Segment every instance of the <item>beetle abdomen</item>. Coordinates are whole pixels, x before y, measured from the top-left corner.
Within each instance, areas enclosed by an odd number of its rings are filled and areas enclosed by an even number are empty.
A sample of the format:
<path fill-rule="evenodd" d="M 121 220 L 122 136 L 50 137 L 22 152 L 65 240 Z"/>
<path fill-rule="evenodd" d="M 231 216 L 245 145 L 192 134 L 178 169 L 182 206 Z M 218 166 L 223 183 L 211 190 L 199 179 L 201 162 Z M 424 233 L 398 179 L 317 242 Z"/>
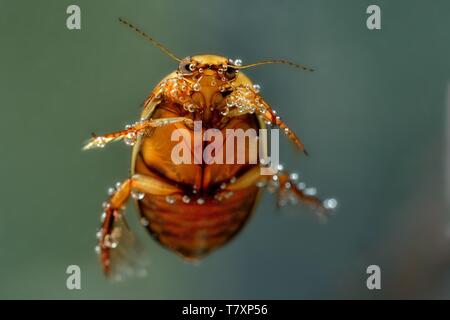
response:
<path fill-rule="evenodd" d="M 195 259 L 200 258 L 216 248 L 228 242 L 241 228 L 247 220 L 251 213 L 258 193 L 258 188 L 252 187 L 239 191 L 220 201 L 214 198 L 204 198 L 204 204 L 199 204 L 194 198 L 188 203 L 183 202 L 182 196 L 174 196 L 168 199 L 162 196 L 146 195 L 139 203 L 139 208 L 142 216 L 148 224 L 147 228 L 155 239 L 163 245 L 189 259 Z"/>

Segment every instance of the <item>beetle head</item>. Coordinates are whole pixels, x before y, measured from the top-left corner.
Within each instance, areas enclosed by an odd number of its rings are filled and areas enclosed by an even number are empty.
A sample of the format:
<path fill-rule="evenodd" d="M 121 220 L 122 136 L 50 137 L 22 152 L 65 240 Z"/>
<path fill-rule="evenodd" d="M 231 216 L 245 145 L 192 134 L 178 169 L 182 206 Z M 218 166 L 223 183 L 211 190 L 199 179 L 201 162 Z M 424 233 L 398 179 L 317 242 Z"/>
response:
<path fill-rule="evenodd" d="M 211 82 L 219 85 L 234 81 L 238 73 L 239 62 L 238 60 L 234 61 L 221 56 L 211 55 L 197 55 L 195 56 L 189 56 L 181 60 L 178 67 L 178 72 L 186 78 L 197 81 L 203 78 L 209 78 Z"/>

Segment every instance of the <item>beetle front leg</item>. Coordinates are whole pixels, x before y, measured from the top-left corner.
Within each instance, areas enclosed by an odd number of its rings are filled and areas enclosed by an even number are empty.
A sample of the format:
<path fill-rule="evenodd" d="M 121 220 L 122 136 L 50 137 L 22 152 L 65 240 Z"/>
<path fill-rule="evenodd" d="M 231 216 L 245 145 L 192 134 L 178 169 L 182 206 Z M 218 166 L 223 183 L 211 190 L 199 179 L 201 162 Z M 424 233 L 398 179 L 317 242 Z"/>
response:
<path fill-rule="evenodd" d="M 191 119 L 184 117 L 175 117 L 171 118 L 167 118 L 153 119 L 144 120 L 128 126 L 123 130 L 107 134 L 98 136 L 94 134 L 92 138 L 87 142 L 83 148 L 85 150 L 96 148 L 103 148 L 106 144 L 110 142 L 119 140 L 124 139 L 125 143 L 129 145 L 134 145 L 135 141 L 136 141 L 138 136 L 144 134 L 146 130 L 150 128 L 161 127 L 167 125 L 183 122 L 187 125 L 192 126 L 193 122 Z"/>
<path fill-rule="evenodd" d="M 276 113 L 266 101 L 259 95 L 257 90 L 249 86 L 239 86 L 234 88 L 230 95 L 226 97 L 225 109 L 222 111 L 226 118 L 235 117 L 250 113 L 255 113 L 269 125 L 278 126 L 297 147 L 306 155 L 308 154 L 301 140 Z"/>

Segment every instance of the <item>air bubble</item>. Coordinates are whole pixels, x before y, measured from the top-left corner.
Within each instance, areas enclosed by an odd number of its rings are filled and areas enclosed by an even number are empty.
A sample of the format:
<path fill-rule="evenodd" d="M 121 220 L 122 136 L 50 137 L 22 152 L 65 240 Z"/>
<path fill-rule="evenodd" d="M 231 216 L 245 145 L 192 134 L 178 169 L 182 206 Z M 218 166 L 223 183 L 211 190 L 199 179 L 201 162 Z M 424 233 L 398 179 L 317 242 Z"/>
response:
<path fill-rule="evenodd" d="M 328 199 L 327 199 L 323 201 L 323 206 L 327 209 L 335 209 L 337 207 L 338 203 L 336 199 L 332 198 Z"/>
<path fill-rule="evenodd" d="M 175 198 L 173 196 L 168 195 L 165 199 L 168 204 L 174 204 L 175 202 Z"/>
<path fill-rule="evenodd" d="M 94 142 L 95 147 L 102 148 L 106 145 L 106 138 L 99 136 L 100 137 L 96 137 L 93 142 Z"/>
<path fill-rule="evenodd" d="M 132 198 L 136 200 L 140 200 L 144 199 L 145 195 L 145 193 L 133 191 L 131 193 Z"/>
<path fill-rule="evenodd" d="M 260 188 L 265 187 L 266 186 L 266 182 L 264 181 L 258 181 L 256 184 L 257 187 Z"/>
<path fill-rule="evenodd" d="M 308 187 L 310 188 L 306 188 L 304 191 L 305 194 L 311 196 L 315 196 L 317 193 L 317 189 L 313 187 Z"/>
<path fill-rule="evenodd" d="M 149 222 L 147 218 L 143 217 L 141 217 L 140 222 L 142 226 L 148 226 L 149 224 Z"/>
<path fill-rule="evenodd" d="M 238 66 L 242 66 L 242 60 L 240 59 L 235 59 L 234 61 L 234 65 Z"/>
<path fill-rule="evenodd" d="M 109 196 L 113 195 L 115 193 L 116 189 L 112 187 L 108 188 L 107 192 Z"/>
<path fill-rule="evenodd" d="M 190 203 L 191 200 L 189 196 L 185 195 L 182 197 L 183 204 L 184 203 Z"/>
<path fill-rule="evenodd" d="M 130 132 L 125 136 L 124 140 L 125 144 L 129 146 L 133 146 L 135 144 L 136 140 L 136 133 L 134 132 Z"/>
<path fill-rule="evenodd" d="M 291 173 L 289 177 L 290 177 L 290 180 L 295 181 L 299 179 L 299 175 L 296 173 Z"/>
<path fill-rule="evenodd" d="M 198 82 L 194 84 L 192 88 L 193 88 L 194 91 L 200 91 L 201 87 L 201 86 Z"/>
<path fill-rule="evenodd" d="M 198 198 L 197 200 L 197 204 L 202 205 L 206 202 L 205 201 L 203 198 Z"/>
<path fill-rule="evenodd" d="M 259 93 L 261 90 L 261 86 L 258 84 L 254 84 L 253 86 L 253 90 L 257 93 Z"/>
<path fill-rule="evenodd" d="M 101 253 L 101 249 L 100 246 L 96 246 L 95 249 L 96 254 L 100 254 Z"/>

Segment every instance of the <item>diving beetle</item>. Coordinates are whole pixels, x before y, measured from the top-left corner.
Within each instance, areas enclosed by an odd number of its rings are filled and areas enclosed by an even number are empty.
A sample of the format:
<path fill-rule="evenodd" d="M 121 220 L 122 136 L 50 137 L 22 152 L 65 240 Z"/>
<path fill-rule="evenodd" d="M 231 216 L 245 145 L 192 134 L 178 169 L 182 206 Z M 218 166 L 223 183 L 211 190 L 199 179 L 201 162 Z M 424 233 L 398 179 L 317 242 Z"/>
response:
<path fill-rule="evenodd" d="M 140 215 L 140 222 L 160 244 L 189 260 L 197 260 L 231 240 L 241 229 L 247 221 L 257 202 L 259 194 L 264 187 L 277 192 L 279 204 L 300 202 L 314 206 L 319 213 L 328 213 L 336 207 L 337 201 L 333 198 L 322 201 L 316 197 L 314 188 L 307 188 L 303 182 L 299 182 L 297 173 L 290 174 L 280 166 L 270 174 L 261 174 L 262 161 L 255 163 L 186 163 L 178 164 L 173 161 L 173 149 L 177 142 L 172 139 L 174 130 L 183 130 L 189 141 L 194 135 L 194 123 L 201 120 L 201 129 L 213 129 L 221 133 L 231 129 L 256 130 L 271 127 L 279 128 L 301 150 L 306 154 L 303 143 L 259 94 L 259 86 L 254 84 L 241 70 L 262 64 L 286 64 L 307 71 L 313 71 L 311 68 L 285 60 L 268 60 L 245 65 L 238 59 L 232 60 L 221 56 L 208 54 L 190 56 L 180 59 L 150 36 L 125 20 L 119 19 L 121 23 L 131 28 L 144 37 L 178 63 L 178 69 L 167 76 L 155 87 L 144 102 L 140 120 L 120 131 L 102 135 L 95 135 L 85 144 L 84 149 L 102 148 L 111 141 L 122 140 L 132 147 L 131 177 L 109 189 L 109 199 L 104 202 L 100 228 L 97 234 L 99 241 L 97 248 L 103 271 L 108 277 L 120 269 L 121 262 L 125 262 L 136 241 L 124 217 L 125 204 L 131 196 L 136 201 Z M 201 145 L 202 151 L 208 146 Z"/>

